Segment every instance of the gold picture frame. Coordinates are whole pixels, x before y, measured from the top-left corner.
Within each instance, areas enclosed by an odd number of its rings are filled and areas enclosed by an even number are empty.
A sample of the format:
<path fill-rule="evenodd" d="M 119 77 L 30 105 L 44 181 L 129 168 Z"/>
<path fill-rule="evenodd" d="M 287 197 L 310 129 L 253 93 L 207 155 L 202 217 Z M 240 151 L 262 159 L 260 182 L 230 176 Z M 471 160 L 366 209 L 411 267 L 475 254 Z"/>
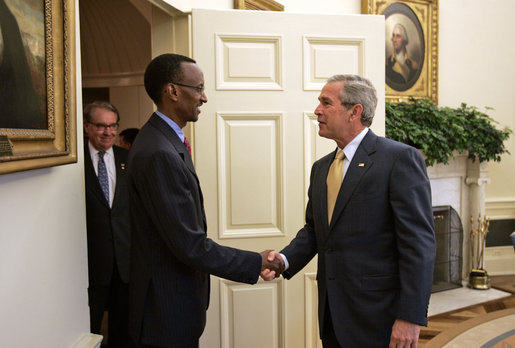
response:
<path fill-rule="evenodd" d="M 234 0 L 234 9 L 253 10 L 276 11 L 284 11 L 284 6 L 281 4 L 273 0 Z"/>
<path fill-rule="evenodd" d="M 24 62 L 25 70 L 30 70 L 28 84 L 38 105 L 39 113 L 36 118 L 31 118 L 23 111 L 29 109 L 28 93 L 15 93 L 24 90 L 19 87 L 0 90 L 2 100 L 10 100 L 4 105 L 14 111 L 0 113 L 0 174 L 9 173 L 77 162 L 76 115 L 75 19 L 75 0 L 54 1 L 44 0 L 41 10 L 30 9 L 30 13 L 24 13 L 29 7 L 21 0 L 11 2 L 16 9 L 11 11 L 4 1 L 2 11 L 8 15 L 1 18 L 10 25 L 1 25 L 4 29 L 4 51 L 0 51 L 0 55 L 6 51 L 6 40 L 10 40 L 9 45 L 10 52 L 3 56 L 5 63 L 8 54 L 16 59 L 10 59 L 11 65 L 16 73 L 3 69 L 4 76 L 0 78 L 9 78 L 11 74 L 16 76 L 19 81 L 19 66 L 11 62 L 26 58 L 31 64 Z M 33 35 L 23 35 L 23 20 L 32 20 L 37 17 L 44 22 L 37 31 L 32 24 L 28 27 L 37 32 Z M 41 57 L 30 56 L 29 47 L 42 47 Z M 33 78 L 36 74 L 41 74 L 41 81 Z M 32 41 L 30 45 L 26 41 L 28 36 Z M 22 44 L 25 48 L 22 52 L 19 48 Z"/>
<path fill-rule="evenodd" d="M 438 0 L 362 0 L 362 14 L 381 14 L 385 16 L 386 27 L 385 34 L 385 87 L 386 99 L 395 102 L 406 100 L 410 97 L 419 98 L 430 98 L 437 104 L 438 98 Z M 394 43 L 394 31 L 397 38 Z M 403 35 L 409 39 L 404 40 Z"/>

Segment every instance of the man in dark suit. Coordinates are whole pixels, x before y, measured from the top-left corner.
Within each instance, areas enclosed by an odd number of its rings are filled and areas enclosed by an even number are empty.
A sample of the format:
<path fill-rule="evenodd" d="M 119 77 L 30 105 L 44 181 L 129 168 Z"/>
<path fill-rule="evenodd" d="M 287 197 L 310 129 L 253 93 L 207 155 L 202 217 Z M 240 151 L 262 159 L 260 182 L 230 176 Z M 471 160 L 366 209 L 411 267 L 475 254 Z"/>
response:
<path fill-rule="evenodd" d="M 127 150 L 114 146 L 117 134 L 119 115 L 117 109 L 108 102 L 97 101 L 86 106 L 84 112 L 84 130 L 87 135 L 84 146 L 86 196 L 89 285 L 88 289 L 90 312 L 91 331 L 99 335 L 104 311 L 108 311 L 108 347 L 128 347 L 128 290 L 129 268 L 130 229 L 128 191 L 126 185 L 126 176 Z"/>
<path fill-rule="evenodd" d="M 136 128 L 127 128 L 120 132 L 119 137 L 119 146 L 126 149 L 126 150 L 130 150 L 131 147 L 140 129 Z"/>
<path fill-rule="evenodd" d="M 252 284 L 257 282 L 261 270 L 265 267 L 281 272 L 277 265 L 269 264 L 267 260 L 268 251 L 259 253 L 222 246 L 206 237 L 207 227 L 200 184 L 189 152 L 190 146 L 181 129 L 189 122 L 198 121 L 200 108 L 207 100 L 204 90 L 204 80 L 202 71 L 191 58 L 174 54 L 164 54 L 153 59 L 146 69 L 144 79 L 146 91 L 157 106 L 157 110 L 140 130 L 129 154 L 129 189 L 133 234 L 131 256 L 130 299 L 130 314 L 129 321 L 131 336 L 137 345 L 147 347 L 197 347 L 199 339 L 205 327 L 210 287 L 209 274 L 232 280 Z"/>
<path fill-rule="evenodd" d="M 424 161 L 420 153 L 414 148 L 376 135 L 368 128 L 372 122 L 377 102 L 375 89 L 367 79 L 354 75 L 336 75 L 328 80 L 319 97 L 320 102 L 315 111 L 319 124 L 319 135 L 336 141 L 338 149 L 314 163 L 311 174 L 305 225 L 287 247 L 279 253 L 271 252 L 269 259 L 277 258 L 285 261 L 286 269 L 282 276 L 288 279 L 295 275 L 318 253 L 319 328 L 324 347 L 416 347 L 420 325 L 427 325 L 427 308 L 431 290 L 435 251 L 430 185 Z M 263 271 L 264 278 L 270 275 Z"/>

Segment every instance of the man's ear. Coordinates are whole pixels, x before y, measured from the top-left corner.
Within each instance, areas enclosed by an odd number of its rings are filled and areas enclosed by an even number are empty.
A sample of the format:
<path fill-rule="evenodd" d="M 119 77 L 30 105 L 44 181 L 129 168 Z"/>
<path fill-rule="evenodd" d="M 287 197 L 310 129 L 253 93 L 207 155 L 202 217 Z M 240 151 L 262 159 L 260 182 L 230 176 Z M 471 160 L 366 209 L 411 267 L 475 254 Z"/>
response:
<path fill-rule="evenodd" d="M 353 107 L 352 113 L 351 114 L 351 118 L 354 119 L 356 118 L 361 119 L 361 115 L 363 111 L 363 107 L 362 104 L 355 104 Z"/>
<path fill-rule="evenodd" d="M 163 94 L 164 96 L 165 97 L 173 101 L 177 101 L 178 99 L 178 91 L 177 87 L 173 84 L 171 83 L 169 83 L 165 86 Z"/>

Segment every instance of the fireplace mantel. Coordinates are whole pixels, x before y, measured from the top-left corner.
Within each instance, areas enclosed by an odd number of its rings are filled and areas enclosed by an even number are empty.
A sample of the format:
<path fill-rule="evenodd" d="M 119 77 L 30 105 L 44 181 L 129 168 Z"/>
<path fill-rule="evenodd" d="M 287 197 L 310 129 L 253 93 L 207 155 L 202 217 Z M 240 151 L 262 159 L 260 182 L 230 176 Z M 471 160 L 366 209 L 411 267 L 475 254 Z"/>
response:
<path fill-rule="evenodd" d="M 450 205 L 459 213 L 463 227 L 463 267 L 462 278 L 467 280 L 471 267 L 470 252 L 469 247 L 471 226 L 470 221 L 471 215 L 476 222 L 480 213 L 483 218 L 485 215 L 485 185 L 489 183 L 487 162 L 472 161 L 468 158 L 468 153 L 455 153 L 453 158 L 449 159 L 449 164 L 436 164 L 427 168 L 429 178 L 431 182 L 432 196 L 432 206 L 446 205 Z"/>

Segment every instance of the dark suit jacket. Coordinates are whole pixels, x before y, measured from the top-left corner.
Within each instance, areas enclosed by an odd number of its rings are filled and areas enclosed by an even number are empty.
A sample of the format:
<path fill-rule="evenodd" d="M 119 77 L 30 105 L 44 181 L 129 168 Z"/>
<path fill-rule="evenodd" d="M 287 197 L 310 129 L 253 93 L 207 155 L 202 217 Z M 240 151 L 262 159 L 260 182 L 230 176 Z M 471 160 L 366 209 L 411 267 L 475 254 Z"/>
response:
<path fill-rule="evenodd" d="M 142 128 L 131 149 L 129 164 L 129 186 L 133 233 L 131 260 L 130 303 L 129 327 L 135 341 L 144 344 L 169 347 L 193 345 L 199 339 L 204 329 L 209 298 L 209 274 L 233 280 L 252 284 L 257 282 L 261 267 L 261 256 L 257 253 L 218 245 L 206 236 L 207 228 L 201 189 L 191 158 L 176 132 L 158 116 L 154 114 Z"/>
<path fill-rule="evenodd" d="M 418 69 L 414 67 L 413 62 L 408 58 L 404 61 L 409 70 L 407 81 L 403 75 L 393 69 L 396 62 L 396 59 L 394 55 L 390 55 L 387 60 L 385 66 L 386 80 L 387 84 L 391 87 L 397 90 L 404 91 L 411 87 L 415 82 L 417 75 Z"/>
<path fill-rule="evenodd" d="M 417 150 L 409 146 L 375 135 L 370 129 L 357 150 L 349 166 L 338 196 L 330 227 L 327 221 L 327 193 L 326 178 L 336 151 L 315 162 L 312 168 L 305 225 L 287 247 L 281 251 L 289 260 L 289 270 L 283 274 L 288 279 L 301 270 L 318 253 L 318 269 L 317 280 L 319 295 L 319 313 L 320 331 L 323 332 L 325 303 L 329 303 L 335 332 L 340 343 L 345 347 L 388 347 L 392 326 L 396 318 L 404 319 L 421 325 L 427 325 L 427 308 L 430 295 L 435 254 L 435 244 L 430 187 L 423 158 Z"/>
<path fill-rule="evenodd" d="M 111 209 L 104 196 L 92 163 L 87 138 L 84 141 L 86 201 L 87 218 L 89 283 L 89 287 L 109 285 L 113 274 L 114 261 L 116 262 L 122 281 L 128 284 L 129 270 L 130 226 L 128 192 L 126 181 L 127 176 L 126 167 L 128 151 L 113 145 L 116 169 L 116 184 L 113 203 Z"/>

